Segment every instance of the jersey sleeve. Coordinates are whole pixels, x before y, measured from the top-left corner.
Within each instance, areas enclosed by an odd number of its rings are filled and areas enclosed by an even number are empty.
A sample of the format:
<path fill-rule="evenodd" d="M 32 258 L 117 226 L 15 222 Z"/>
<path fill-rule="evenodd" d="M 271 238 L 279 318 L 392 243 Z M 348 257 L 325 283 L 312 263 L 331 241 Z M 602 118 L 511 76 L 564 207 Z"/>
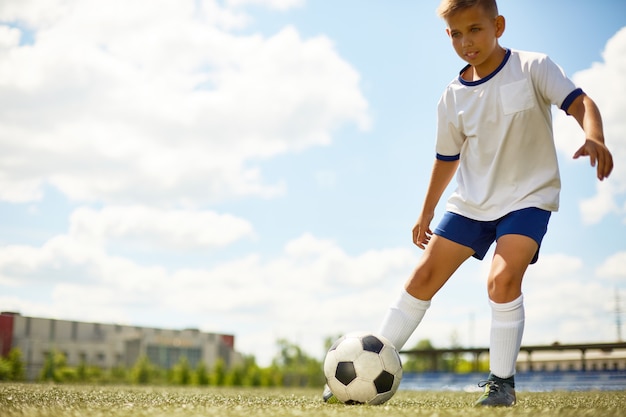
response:
<path fill-rule="evenodd" d="M 461 117 L 457 113 L 454 101 L 454 97 L 450 89 L 447 89 L 439 100 L 438 107 L 437 129 L 436 140 L 436 156 L 438 160 L 450 161 L 459 160 L 461 149 L 465 139 L 463 132 L 462 121 Z"/>
<path fill-rule="evenodd" d="M 561 109 L 566 112 L 569 107 L 572 103 L 579 95 L 583 94 L 583 90 L 577 87 L 567 76 L 561 67 L 545 55 L 541 55 L 534 63 L 531 70 L 534 84 L 538 89 L 538 93 L 548 102 L 559 107 Z"/>

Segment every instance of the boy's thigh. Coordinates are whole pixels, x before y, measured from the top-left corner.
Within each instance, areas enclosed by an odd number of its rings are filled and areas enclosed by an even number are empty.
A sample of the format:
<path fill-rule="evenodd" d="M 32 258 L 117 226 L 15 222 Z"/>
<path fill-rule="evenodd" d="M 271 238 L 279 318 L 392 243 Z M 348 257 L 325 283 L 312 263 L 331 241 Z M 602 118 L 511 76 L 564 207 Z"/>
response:
<path fill-rule="evenodd" d="M 433 235 L 427 246 L 422 260 L 429 265 L 429 269 L 454 270 L 460 266 L 467 259 L 475 253 L 472 248 L 438 235 Z"/>
<path fill-rule="evenodd" d="M 406 288 L 409 293 L 418 298 L 424 300 L 429 300 L 436 294 L 463 262 L 469 258 L 474 253 L 473 249 L 437 235 L 434 235 L 426 247 L 424 254 L 420 259 L 412 276 L 407 283 Z"/>
<path fill-rule="evenodd" d="M 506 276 L 519 277 L 520 280 L 528 266 L 537 252 L 539 247 L 535 240 L 527 236 L 519 234 L 507 234 L 498 239 L 495 250 L 490 273 L 490 278 L 504 271 Z"/>
<path fill-rule="evenodd" d="M 510 248 L 513 253 L 525 249 L 530 250 L 535 247 L 529 263 L 536 263 L 543 238 L 546 234 L 551 212 L 532 207 L 511 212 L 502 218 L 497 224 L 496 233 L 497 246 L 501 246 L 501 253 L 507 249 L 502 247 L 504 236 L 518 236 L 523 239 L 506 239 L 506 246 Z M 533 240 L 529 243 L 527 239 Z M 535 246 L 531 245 L 534 241 Z"/>

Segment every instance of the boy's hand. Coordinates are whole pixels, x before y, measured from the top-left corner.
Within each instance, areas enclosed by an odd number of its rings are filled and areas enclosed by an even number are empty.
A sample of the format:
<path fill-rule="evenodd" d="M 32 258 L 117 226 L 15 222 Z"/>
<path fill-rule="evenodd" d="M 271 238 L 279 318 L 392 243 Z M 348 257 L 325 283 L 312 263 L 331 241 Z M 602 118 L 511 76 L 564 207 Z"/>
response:
<path fill-rule="evenodd" d="M 606 145 L 600 142 L 589 139 L 587 139 L 584 145 L 579 148 L 572 158 L 577 159 L 582 156 L 589 156 L 592 168 L 597 166 L 597 178 L 601 181 L 609 176 L 613 168 L 613 161 L 612 156 Z"/>
<path fill-rule="evenodd" d="M 432 232 L 429 226 L 434 216 L 434 213 L 427 213 L 429 214 L 422 213 L 419 217 L 417 222 L 413 228 L 413 242 L 421 249 L 425 249 L 425 247 L 428 243 L 431 237 Z"/>

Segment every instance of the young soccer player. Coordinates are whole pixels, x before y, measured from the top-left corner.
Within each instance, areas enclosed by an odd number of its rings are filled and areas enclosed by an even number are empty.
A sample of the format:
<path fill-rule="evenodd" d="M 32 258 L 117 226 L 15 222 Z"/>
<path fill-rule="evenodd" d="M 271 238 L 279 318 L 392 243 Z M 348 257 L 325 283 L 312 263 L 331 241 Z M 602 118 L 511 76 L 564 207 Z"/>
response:
<path fill-rule="evenodd" d="M 387 312 L 379 331 L 400 350 L 421 321 L 434 296 L 461 264 L 471 256 L 482 260 L 494 240 L 496 245 L 487 282 L 488 295 L 492 313 L 490 344 L 490 375 L 484 384 L 486 388 L 476 405 L 489 406 L 511 406 L 516 402 L 514 377 L 516 360 L 520 349 L 525 318 L 522 291 L 522 279 L 529 264 L 537 261 L 539 250 L 551 213 L 558 209 L 560 182 L 552 130 L 551 105 L 555 105 L 576 119 L 584 132 L 585 140 L 573 157 L 588 156 L 599 180 L 607 179 L 613 168 L 612 156 L 605 145 L 600 113 L 594 102 L 568 79 L 562 70 L 545 55 L 503 48 L 498 42 L 505 29 L 505 18 L 499 15 L 496 0 L 442 0 L 438 12 L 447 25 L 446 31 L 455 51 L 467 64 L 445 90 L 439 102 L 435 161 L 423 207 L 413 231 L 413 242 L 425 251 L 400 296 Z M 447 201 L 446 212 L 433 233 L 430 226 L 436 205 L 456 172 L 457 189 Z"/>

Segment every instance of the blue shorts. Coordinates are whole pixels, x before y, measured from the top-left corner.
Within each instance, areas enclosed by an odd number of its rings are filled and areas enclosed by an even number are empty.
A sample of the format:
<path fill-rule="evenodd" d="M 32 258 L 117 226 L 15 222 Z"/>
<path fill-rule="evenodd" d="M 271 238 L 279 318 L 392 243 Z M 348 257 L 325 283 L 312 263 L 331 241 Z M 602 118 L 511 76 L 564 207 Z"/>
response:
<path fill-rule="evenodd" d="M 504 235 L 509 234 L 523 235 L 531 238 L 537 242 L 538 248 L 532 260 L 531 265 L 537 261 L 542 240 L 546 232 L 551 213 L 552 212 L 532 207 L 511 212 L 503 217 L 492 221 L 477 221 L 455 213 L 446 212 L 434 233 L 435 234 L 475 250 L 474 257 L 480 260 L 484 258 L 492 243 Z"/>

